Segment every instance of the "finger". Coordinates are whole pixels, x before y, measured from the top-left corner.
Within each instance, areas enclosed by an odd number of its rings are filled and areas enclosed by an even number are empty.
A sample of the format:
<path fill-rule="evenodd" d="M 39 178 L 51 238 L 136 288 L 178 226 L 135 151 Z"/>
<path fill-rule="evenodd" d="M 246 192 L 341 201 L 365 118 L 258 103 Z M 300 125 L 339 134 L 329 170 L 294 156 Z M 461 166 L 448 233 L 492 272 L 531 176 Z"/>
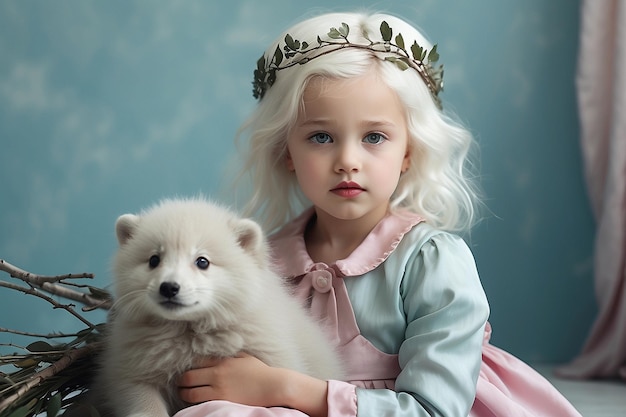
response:
<path fill-rule="evenodd" d="M 181 374 L 178 380 L 179 387 L 184 387 L 188 388 L 209 385 L 213 379 L 213 373 L 211 367 L 206 367 L 204 368 L 192 369 Z"/>
<path fill-rule="evenodd" d="M 208 401 L 214 400 L 219 398 L 215 398 L 213 389 L 209 386 L 199 386 L 201 387 L 185 388 L 179 388 L 179 394 L 180 398 L 185 402 L 191 404 L 197 404 Z"/>
<path fill-rule="evenodd" d="M 215 366 L 221 362 L 224 358 L 216 357 L 205 356 L 200 358 L 195 361 L 194 360 L 193 368 L 195 369 L 211 367 Z"/>

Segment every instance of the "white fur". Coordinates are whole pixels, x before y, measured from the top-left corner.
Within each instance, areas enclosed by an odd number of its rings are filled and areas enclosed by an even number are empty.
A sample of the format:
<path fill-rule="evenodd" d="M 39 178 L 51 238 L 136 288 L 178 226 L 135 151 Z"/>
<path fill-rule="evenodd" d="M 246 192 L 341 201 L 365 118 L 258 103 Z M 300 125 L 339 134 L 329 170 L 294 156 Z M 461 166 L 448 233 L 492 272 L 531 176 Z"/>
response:
<path fill-rule="evenodd" d="M 176 394 L 176 378 L 202 356 L 230 357 L 242 351 L 252 354 L 271 366 L 290 368 L 323 379 L 340 378 L 340 366 L 336 355 L 319 327 L 295 298 L 289 293 L 282 280 L 270 270 L 266 246 L 261 229 L 255 222 L 238 217 L 229 210 L 201 199 L 187 200 L 167 200 L 139 215 L 126 214 L 119 217 L 116 224 L 119 248 L 115 261 L 115 302 L 109 323 L 109 332 L 96 389 L 105 394 L 107 408 L 111 408 L 115 417 L 167 417 L 184 407 Z M 165 290 L 173 284 L 179 285 L 178 293 L 168 299 L 159 290 L 165 282 Z M 204 270 L 196 266 L 196 259 L 205 257 L 211 264 Z M 159 256 L 161 262 L 154 268 L 148 264 L 152 255 Z"/>

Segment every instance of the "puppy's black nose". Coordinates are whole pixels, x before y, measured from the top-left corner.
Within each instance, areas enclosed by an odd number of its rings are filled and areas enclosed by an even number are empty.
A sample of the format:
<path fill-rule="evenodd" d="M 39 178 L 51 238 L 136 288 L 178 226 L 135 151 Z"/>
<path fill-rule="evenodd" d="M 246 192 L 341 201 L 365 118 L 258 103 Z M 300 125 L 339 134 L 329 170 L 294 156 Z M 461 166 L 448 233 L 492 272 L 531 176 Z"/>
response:
<path fill-rule="evenodd" d="M 175 297 L 178 293 L 180 289 L 180 285 L 175 282 L 163 282 L 160 286 L 159 291 L 161 295 L 167 298 L 171 298 Z"/>

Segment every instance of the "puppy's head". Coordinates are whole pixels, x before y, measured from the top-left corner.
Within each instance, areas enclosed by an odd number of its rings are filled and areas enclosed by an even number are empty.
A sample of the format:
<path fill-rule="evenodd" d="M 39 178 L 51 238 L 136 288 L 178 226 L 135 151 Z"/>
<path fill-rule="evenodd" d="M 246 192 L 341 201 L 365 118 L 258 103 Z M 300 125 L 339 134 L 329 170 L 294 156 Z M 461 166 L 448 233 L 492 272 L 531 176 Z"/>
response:
<path fill-rule="evenodd" d="M 227 209 L 201 199 L 189 200 L 167 200 L 138 215 L 126 214 L 119 217 L 116 223 L 116 230 L 119 246 L 114 265 L 115 277 L 116 310 L 130 318 L 154 318 L 178 321 L 208 320 L 218 326 L 237 320 L 237 313 L 256 308 L 256 304 L 262 301 L 255 297 L 262 282 L 268 258 L 264 239 L 260 226 L 251 220 L 238 217 Z"/>

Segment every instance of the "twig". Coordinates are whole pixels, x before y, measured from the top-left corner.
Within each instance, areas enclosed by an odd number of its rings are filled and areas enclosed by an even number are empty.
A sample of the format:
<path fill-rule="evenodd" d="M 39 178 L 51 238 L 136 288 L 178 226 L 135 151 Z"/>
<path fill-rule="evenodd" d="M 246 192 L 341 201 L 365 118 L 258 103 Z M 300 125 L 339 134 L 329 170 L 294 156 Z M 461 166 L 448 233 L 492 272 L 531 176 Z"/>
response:
<path fill-rule="evenodd" d="M 44 334 L 28 332 L 0 327 L 0 333 L 9 333 L 13 334 L 26 336 L 40 338 L 53 339 L 57 339 L 70 337 L 74 337 L 78 336 L 78 333 L 69 334 L 63 333 L 58 333 Z M 5 344 L 0 343 L 0 346 L 3 346 Z"/>
<path fill-rule="evenodd" d="M 93 278 L 95 274 L 89 273 L 73 274 L 69 274 L 53 276 L 40 275 L 31 273 L 9 263 L 2 259 L 0 259 L 0 270 L 7 272 L 13 277 L 21 279 L 39 286 L 45 282 L 57 282 L 64 279 L 89 278 Z"/>
<path fill-rule="evenodd" d="M 79 302 L 91 309 L 101 308 L 107 310 L 111 308 L 111 301 L 108 299 L 101 299 L 82 292 L 70 289 L 59 284 L 62 280 L 66 279 L 93 278 L 94 274 L 89 273 L 77 274 L 69 274 L 54 276 L 37 275 L 26 271 L 9 263 L 0 258 L 0 270 L 7 272 L 12 277 L 17 278 L 49 293 L 55 295 L 71 300 Z"/>
<path fill-rule="evenodd" d="M 67 311 L 79 320 L 85 324 L 91 329 L 95 328 L 95 325 L 83 317 L 74 310 L 71 305 L 64 305 L 59 303 L 55 300 L 47 295 L 42 293 L 34 288 L 30 288 L 22 287 L 17 285 L 2 281 L 0 281 L 0 287 L 3 287 L 23 292 L 23 293 L 36 296 L 45 300 L 57 308 L 63 309 Z"/>
<path fill-rule="evenodd" d="M 91 279 L 95 276 L 91 273 L 50 276 L 33 274 L 0 259 L 0 270 L 21 281 L 22 286 L 0 276 L 0 288 L 6 288 L 37 297 L 46 301 L 56 309 L 64 310 L 89 327 L 74 334 L 58 333 L 40 334 L 0 327 L 0 333 L 8 333 L 37 338 L 56 339 L 67 337 L 76 338 L 69 343 L 55 347 L 44 342 L 38 341 L 25 347 L 8 344 L 0 344 L 0 346 L 13 346 L 28 351 L 24 354 L 0 355 L 0 366 L 13 365 L 20 369 L 7 374 L 0 372 L 2 379 L 0 386 L 0 416 L 4 416 L 12 410 L 19 410 L 32 413 L 46 408 L 52 399 L 65 398 L 61 401 L 71 401 L 76 392 L 89 390 L 89 382 L 88 375 L 92 366 L 91 362 L 100 345 L 99 338 L 102 334 L 102 324 L 95 325 L 81 315 L 81 311 L 74 302 L 82 304 L 82 313 L 98 309 L 111 309 L 112 297 L 106 290 L 72 280 Z"/>
<path fill-rule="evenodd" d="M 49 378 L 57 374 L 68 367 L 78 359 L 87 355 L 98 348 L 99 343 L 92 343 L 83 347 L 70 350 L 57 361 L 40 371 L 36 373 L 25 382 L 11 395 L 7 397 L 0 402 L 0 412 L 5 410 L 17 401 L 32 388 Z"/>

